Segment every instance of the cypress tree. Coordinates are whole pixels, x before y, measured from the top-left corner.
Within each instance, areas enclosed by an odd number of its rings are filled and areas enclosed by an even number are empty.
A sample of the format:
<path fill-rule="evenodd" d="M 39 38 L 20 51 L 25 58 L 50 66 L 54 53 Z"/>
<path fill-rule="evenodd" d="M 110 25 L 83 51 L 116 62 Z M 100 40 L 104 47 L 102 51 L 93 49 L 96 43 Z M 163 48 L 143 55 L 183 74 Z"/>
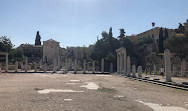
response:
<path fill-rule="evenodd" d="M 165 28 L 164 35 L 164 40 L 166 40 L 168 38 L 169 34 L 168 33 L 168 29 Z"/>
<path fill-rule="evenodd" d="M 111 26 L 109 32 L 109 37 L 113 37 L 112 28 Z"/>
<path fill-rule="evenodd" d="M 163 28 L 161 26 L 159 34 L 159 44 L 158 42 L 159 52 L 162 53 L 163 53 L 164 49 L 163 44 L 163 36 L 164 38 L 163 33 Z"/>

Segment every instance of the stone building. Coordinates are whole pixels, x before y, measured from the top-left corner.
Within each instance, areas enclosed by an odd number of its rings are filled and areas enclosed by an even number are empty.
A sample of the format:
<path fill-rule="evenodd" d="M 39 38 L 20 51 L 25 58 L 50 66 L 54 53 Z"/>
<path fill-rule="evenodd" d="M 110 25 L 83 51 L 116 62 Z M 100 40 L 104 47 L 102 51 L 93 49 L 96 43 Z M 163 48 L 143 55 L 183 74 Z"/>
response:
<path fill-rule="evenodd" d="M 19 49 L 23 51 L 25 56 L 26 56 L 33 60 L 40 60 L 42 58 L 43 52 L 43 46 L 41 45 L 35 46 L 31 44 L 21 44 L 19 48 Z"/>
<path fill-rule="evenodd" d="M 59 42 L 56 41 L 52 39 L 50 39 L 46 41 L 43 41 L 43 62 L 47 62 L 48 64 L 52 64 L 54 59 L 58 60 L 58 57 L 60 57 L 60 47 Z"/>
<path fill-rule="evenodd" d="M 155 43 L 158 43 L 159 39 L 159 35 L 160 29 L 161 28 L 157 27 L 151 29 L 136 35 L 126 36 L 134 42 L 138 42 L 143 40 L 147 38 L 153 38 L 155 41 Z M 169 34 L 169 36 L 175 34 L 175 30 L 173 29 L 167 29 Z"/>
<path fill-rule="evenodd" d="M 38 30 L 36 36 L 35 41 L 35 45 L 31 44 L 22 44 L 17 48 L 23 51 L 25 56 L 29 57 L 29 60 L 34 61 L 40 61 L 42 57 L 43 53 L 43 46 L 41 44 L 41 40 L 40 42 L 41 37 L 39 33 L 39 32 Z"/>

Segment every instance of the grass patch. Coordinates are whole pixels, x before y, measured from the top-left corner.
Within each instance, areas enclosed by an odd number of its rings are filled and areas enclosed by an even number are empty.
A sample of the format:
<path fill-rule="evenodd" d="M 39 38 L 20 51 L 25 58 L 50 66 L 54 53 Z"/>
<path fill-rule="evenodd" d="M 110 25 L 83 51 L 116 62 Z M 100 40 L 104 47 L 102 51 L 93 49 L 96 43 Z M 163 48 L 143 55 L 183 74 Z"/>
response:
<path fill-rule="evenodd" d="M 98 91 L 108 93 L 114 93 L 118 91 L 116 89 L 108 88 L 103 88 L 105 87 L 98 89 Z"/>

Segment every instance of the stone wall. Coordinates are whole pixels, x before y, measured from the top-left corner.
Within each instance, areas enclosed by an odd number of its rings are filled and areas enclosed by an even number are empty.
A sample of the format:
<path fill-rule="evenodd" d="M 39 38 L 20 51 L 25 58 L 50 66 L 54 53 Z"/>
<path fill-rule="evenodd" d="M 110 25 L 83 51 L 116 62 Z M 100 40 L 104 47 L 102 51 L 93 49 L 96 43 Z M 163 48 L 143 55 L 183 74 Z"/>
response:
<path fill-rule="evenodd" d="M 58 42 L 54 40 L 50 39 L 51 40 L 43 41 L 43 62 L 47 62 L 48 64 L 52 64 L 54 59 L 58 60 L 58 58 L 60 55 L 60 49 L 59 42 Z"/>

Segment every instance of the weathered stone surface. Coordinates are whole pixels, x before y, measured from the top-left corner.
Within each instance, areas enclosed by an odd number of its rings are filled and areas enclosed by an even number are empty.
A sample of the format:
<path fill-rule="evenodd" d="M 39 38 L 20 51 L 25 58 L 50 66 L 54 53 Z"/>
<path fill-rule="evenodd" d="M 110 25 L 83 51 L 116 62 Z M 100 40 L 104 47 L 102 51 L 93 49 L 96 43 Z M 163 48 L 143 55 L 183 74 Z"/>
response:
<path fill-rule="evenodd" d="M 86 73 L 86 60 L 84 60 L 83 65 L 83 73 Z"/>
<path fill-rule="evenodd" d="M 134 65 L 132 65 L 132 77 L 136 77 L 136 66 Z"/>
<path fill-rule="evenodd" d="M 142 66 L 138 66 L 137 70 L 138 76 L 138 77 L 142 77 Z"/>
<path fill-rule="evenodd" d="M 125 75 L 127 73 L 126 68 L 126 49 L 122 47 L 116 50 L 117 54 L 117 72 L 118 74 L 122 74 L 124 72 Z"/>
<path fill-rule="evenodd" d="M 77 66 L 78 68 L 77 63 L 77 59 L 75 59 L 75 63 L 74 66 L 75 64 L 74 69 L 74 74 L 77 74 Z"/>
<path fill-rule="evenodd" d="M 155 76 L 157 73 L 156 68 L 156 64 L 153 65 L 153 70 Z"/>
<path fill-rule="evenodd" d="M 171 82 L 172 81 L 171 76 L 171 61 L 170 56 L 171 58 L 170 51 L 171 50 L 165 49 L 164 51 L 165 65 L 165 70 L 166 82 Z"/>
<path fill-rule="evenodd" d="M 55 74 L 56 71 L 57 61 L 58 60 L 54 59 L 53 66 L 53 71 Z"/>
<path fill-rule="evenodd" d="M 113 63 L 110 63 L 110 73 L 113 73 Z"/>
<path fill-rule="evenodd" d="M 21 64 L 21 70 L 24 70 L 24 66 L 22 61 Z"/>
<path fill-rule="evenodd" d="M 37 64 L 38 63 L 34 62 L 34 69 L 36 73 L 37 71 Z"/>
<path fill-rule="evenodd" d="M 130 56 L 128 56 L 127 59 L 127 76 L 130 76 L 131 70 L 130 66 L 131 64 L 130 60 Z"/>
<path fill-rule="evenodd" d="M 173 65 L 173 76 L 175 76 L 176 78 L 177 74 L 177 66 Z"/>
<path fill-rule="evenodd" d="M 119 75 L 120 72 L 119 66 L 120 67 L 119 65 L 120 63 L 120 58 L 118 53 L 117 56 L 117 72 Z"/>
<path fill-rule="evenodd" d="M 47 62 L 49 64 L 53 64 L 53 60 L 56 59 L 57 60 L 60 55 L 60 51 L 59 53 L 60 49 L 60 47 L 59 42 L 58 42 L 54 40 L 50 39 L 46 41 L 43 41 L 43 62 Z"/>
<path fill-rule="evenodd" d="M 104 73 L 104 58 L 102 58 L 101 63 L 101 72 Z"/>
<path fill-rule="evenodd" d="M 8 72 L 8 53 L 6 53 L 6 62 L 5 71 Z"/>
<path fill-rule="evenodd" d="M 47 68 L 47 64 L 45 62 L 44 64 L 44 72 L 46 72 Z"/>
<path fill-rule="evenodd" d="M 184 58 L 181 63 L 181 75 L 182 77 L 186 77 L 186 60 Z"/>
<path fill-rule="evenodd" d="M 125 49 L 124 56 L 124 75 L 127 75 L 127 56 L 126 51 Z"/>
<path fill-rule="evenodd" d="M 25 61 L 25 72 L 27 72 L 28 68 L 28 58 L 26 56 Z"/>
<path fill-rule="evenodd" d="M 92 72 L 95 73 L 95 61 L 93 61 L 92 64 Z"/>
<path fill-rule="evenodd" d="M 15 72 L 18 72 L 18 61 L 16 61 L 15 64 Z"/>

